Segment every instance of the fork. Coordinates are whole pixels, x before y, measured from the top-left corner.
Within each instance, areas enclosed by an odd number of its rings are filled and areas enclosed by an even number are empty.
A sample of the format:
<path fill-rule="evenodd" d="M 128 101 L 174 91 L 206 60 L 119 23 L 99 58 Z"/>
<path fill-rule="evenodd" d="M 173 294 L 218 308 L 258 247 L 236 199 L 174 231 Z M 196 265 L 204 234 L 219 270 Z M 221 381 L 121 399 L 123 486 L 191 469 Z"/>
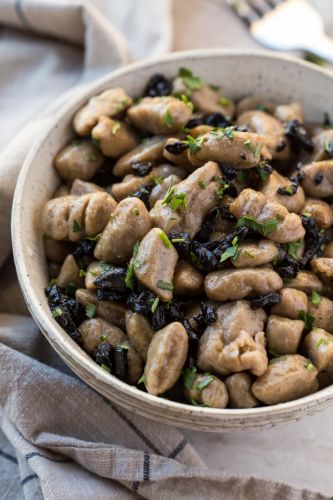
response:
<path fill-rule="evenodd" d="M 322 18 L 316 9 L 306 0 L 226 0 L 227 3 L 243 21 L 247 24 L 253 37 L 261 44 L 272 49 L 281 50 L 293 50 L 300 49 L 314 54 L 333 64 L 333 40 L 328 37 L 325 33 Z"/>

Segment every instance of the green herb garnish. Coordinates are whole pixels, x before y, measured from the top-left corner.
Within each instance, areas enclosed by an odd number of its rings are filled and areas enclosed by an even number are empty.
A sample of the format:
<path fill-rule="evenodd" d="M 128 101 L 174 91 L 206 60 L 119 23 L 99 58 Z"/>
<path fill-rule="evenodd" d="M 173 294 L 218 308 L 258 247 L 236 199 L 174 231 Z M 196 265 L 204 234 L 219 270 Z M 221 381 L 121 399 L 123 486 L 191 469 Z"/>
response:
<path fill-rule="evenodd" d="M 260 146 L 253 143 L 249 140 L 245 140 L 247 141 L 244 141 L 244 145 L 255 157 L 258 161 L 260 158 L 261 152 L 261 148 Z"/>
<path fill-rule="evenodd" d="M 302 248 L 303 244 L 303 240 L 299 240 L 294 242 L 288 243 L 286 243 L 282 245 L 283 247 L 290 256 L 295 260 L 299 260 L 298 251 Z"/>
<path fill-rule="evenodd" d="M 80 277 L 85 277 L 87 273 L 84 269 L 80 269 L 79 274 Z"/>
<path fill-rule="evenodd" d="M 101 269 L 105 272 L 107 272 L 111 270 L 112 268 L 112 266 L 106 262 L 102 261 L 99 261 L 98 264 Z"/>
<path fill-rule="evenodd" d="M 159 280 L 157 284 L 157 286 L 158 288 L 170 291 L 174 290 L 173 289 L 173 284 L 168 282 L 162 281 L 164 280 Z"/>
<path fill-rule="evenodd" d="M 200 383 L 195 386 L 195 390 L 197 391 L 201 391 L 213 382 L 214 378 L 213 376 L 209 375 L 207 375 Z"/>
<path fill-rule="evenodd" d="M 111 373 L 111 371 L 110 367 L 103 363 L 101 364 L 101 368 L 109 373 Z"/>
<path fill-rule="evenodd" d="M 161 203 L 162 205 L 167 204 L 171 210 L 176 211 L 183 205 L 185 209 L 187 207 L 186 193 L 181 193 L 175 194 L 175 188 L 174 186 L 170 186 Z"/>
<path fill-rule="evenodd" d="M 100 233 L 95 236 L 87 236 L 86 239 L 92 241 L 99 241 L 101 237 L 102 233 Z"/>
<path fill-rule="evenodd" d="M 141 384 L 144 383 L 144 384 L 146 383 L 146 379 L 144 373 L 139 379 L 137 382 L 137 384 Z"/>
<path fill-rule="evenodd" d="M 201 180 L 199 180 L 198 185 L 199 183 L 199 187 L 202 189 L 205 189 L 206 185 L 205 181 Z"/>
<path fill-rule="evenodd" d="M 155 313 L 160 301 L 159 297 L 156 297 L 153 302 L 151 308 L 151 312 L 154 314 Z"/>
<path fill-rule="evenodd" d="M 322 299 L 322 296 L 317 292 L 313 290 L 311 293 L 311 297 L 310 300 L 312 304 L 316 306 L 319 305 Z"/>
<path fill-rule="evenodd" d="M 326 338 L 322 338 L 318 339 L 316 343 L 316 347 L 318 348 L 322 345 L 327 345 L 329 344 L 329 340 Z"/>
<path fill-rule="evenodd" d="M 170 109 L 167 109 L 163 116 L 163 120 L 162 118 L 164 125 L 166 125 L 169 129 L 172 126 L 173 120 L 172 116 L 169 110 Z"/>
<path fill-rule="evenodd" d="M 231 103 L 231 99 L 229 99 L 229 98 L 225 96 L 221 96 L 218 101 L 219 102 L 217 103 L 223 107 L 227 106 Z"/>
<path fill-rule="evenodd" d="M 62 309 L 60 307 L 56 307 L 56 308 L 52 310 L 52 315 L 55 319 L 56 318 L 62 315 L 63 313 Z"/>
<path fill-rule="evenodd" d="M 162 231 L 161 232 L 159 236 L 160 236 L 160 238 L 166 247 L 170 249 L 170 248 L 174 247 L 173 246 L 167 235 Z"/>
<path fill-rule="evenodd" d="M 81 232 L 82 230 L 82 229 L 79 223 L 74 219 L 72 230 L 75 233 Z"/>
<path fill-rule="evenodd" d="M 181 94 L 180 96 L 180 100 L 184 103 L 189 107 L 192 112 L 194 107 L 194 106 L 192 102 L 192 100 L 191 102 L 186 94 Z"/>
<path fill-rule="evenodd" d="M 315 317 L 311 315 L 306 313 L 304 310 L 300 310 L 298 314 L 298 318 L 304 321 L 305 325 L 304 326 L 304 330 L 307 332 L 312 330 L 315 319 Z"/>
<path fill-rule="evenodd" d="M 221 139 L 225 138 L 231 140 L 233 140 L 235 136 L 235 126 L 227 126 L 229 127 L 220 128 L 216 128 L 209 132 L 211 134 L 217 137 L 217 139 Z"/>
<path fill-rule="evenodd" d="M 54 279 L 50 279 L 48 282 L 48 285 L 49 287 L 54 285 L 58 283 L 57 282 L 56 278 L 52 278 Z"/>
<path fill-rule="evenodd" d="M 191 94 L 192 91 L 200 89 L 203 85 L 203 80 L 199 77 L 193 75 L 192 71 L 186 68 L 180 68 L 178 76 L 181 78 L 188 94 Z"/>
<path fill-rule="evenodd" d="M 135 274 L 134 270 L 135 266 L 134 260 L 132 259 L 129 264 L 127 270 L 125 278 L 125 282 L 126 286 L 127 287 L 133 290 L 134 290 L 135 284 Z"/>
<path fill-rule="evenodd" d="M 241 170 L 236 179 L 236 181 L 243 185 L 246 185 L 248 182 L 250 174 L 250 171 L 247 169 L 241 169 Z"/>
<path fill-rule="evenodd" d="M 200 271 L 204 271 L 204 267 L 199 259 L 194 252 L 191 251 L 190 254 L 190 259 L 192 264 Z"/>
<path fill-rule="evenodd" d="M 134 215 L 138 216 L 139 214 L 140 216 L 140 210 L 138 208 L 134 208 L 132 211 Z"/>
<path fill-rule="evenodd" d="M 115 135 L 120 128 L 121 127 L 120 122 L 116 121 L 115 122 L 112 128 L 112 135 Z"/>
<path fill-rule="evenodd" d="M 308 360 L 307 358 L 307 362 L 304 366 L 308 371 L 312 372 L 315 368 L 315 367 L 309 358 Z"/>
<path fill-rule="evenodd" d="M 94 318 L 94 317 L 96 313 L 96 306 L 94 304 L 90 303 L 88 303 L 85 308 L 85 312 L 87 317 L 91 319 Z"/>
<path fill-rule="evenodd" d="M 108 336 L 106 335 L 101 335 L 100 338 L 101 342 L 105 342 L 108 338 Z"/>
<path fill-rule="evenodd" d="M 204 135 L 200 136 L 198 136 L 195 140 L 192 136 L 188 135 L 186 141 L 183 141 L 184 143 L 188 145 L 189 152 L 192 154 L 198 153 L 201 149 L 203 142 L 207 141 L 206 140 L 206 138 Z"/>
<path fill-rule="evenodd" d="M 96 154 L 94 153 L 90 155 L 89 160 L 92 161 L 96 161 L 98 159 Z"/>
<path fill-rule="evenodd" d="M 215 192 L 215 196 L 217 200 L 218 200 L 222 199 L 225 193 L 225 191 L 231 186 L 227 183 L 226 183 L 224 179 L 220 177 L 215 177 L 217 176 L 213 177 L 213 181 L 217 182 L 219 183 L 219 187 Z"/>
<path fill-rule="evenodd" d="M 195 379 L 197 374 L 197 368 L 195 367 L 191 367 L 193 368 L 187 368 L 183 371 L 182 376 L 185 387 L 189 390 L 191 390 Z"/>
<path fill-rule="evenodd" d="M 220 262 L 223 262 L 230 258 L 234 259 L 237 257 L 238 253 L 238 237 L 236 236 L 232 241 L 232 246 L 229 246 L 222 254 L 220 258 Z"/>
<path fill-rule="evenodd" d="M 277 226 L 278 220 L 276 215 L 273 219 L 262 222 L 258 222 L 255 217 L 251 216 L 244 216 L 239 218 L 237 223 L 237 227 L 244 226 L 248 227 L 265 236 L 277 230 Z"/>
<path fill-rule="evenodd" d="M 261 180 L 265 181 L 266 180 L 269 178 L 269 175 L 261 165 L 259 165 L 256 167 L 256 171 Z"/>

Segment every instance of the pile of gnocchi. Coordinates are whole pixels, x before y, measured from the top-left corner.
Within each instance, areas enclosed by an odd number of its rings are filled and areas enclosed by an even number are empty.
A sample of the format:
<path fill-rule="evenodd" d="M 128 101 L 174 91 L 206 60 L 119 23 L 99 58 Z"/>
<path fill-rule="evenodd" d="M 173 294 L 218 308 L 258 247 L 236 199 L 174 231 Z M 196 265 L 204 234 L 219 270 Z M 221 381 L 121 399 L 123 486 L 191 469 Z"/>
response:
<path fill-rule="evenodd" d="M 45 291 L 52 316 L 75 342 L 81 346 L 103 370 L 142 391 L 186 404 L 216 408 L 248 408 L 282 403 L 308 395 L 333 382 L 333 209 L 333 127 L 326 112 L 322 124 L 305 123 L 301 102 L 277 103 L 263 96 L 248 96 L 235 101 L 224 94 L 223 88 L 206 82 L 185 67 L 173 79 L 160 74 L 151 76 L 140 96 L 129 96 L 123 88 L 111 88 L 90 99 L 73 117 L 73 139 L 54 157 L 54 167 L 62 181 L 53 196 L 43 207 L 41 221 L 50 279 Z"/>

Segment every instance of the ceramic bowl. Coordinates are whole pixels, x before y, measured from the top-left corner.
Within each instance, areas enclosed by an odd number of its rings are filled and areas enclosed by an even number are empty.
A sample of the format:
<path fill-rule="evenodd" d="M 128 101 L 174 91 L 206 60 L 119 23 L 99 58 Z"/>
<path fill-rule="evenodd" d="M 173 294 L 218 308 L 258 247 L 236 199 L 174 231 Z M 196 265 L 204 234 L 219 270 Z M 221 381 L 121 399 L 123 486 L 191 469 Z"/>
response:
<path fill-rule="evenodd" d="M 329 407 L 333 401 L 333 385 L 312 395 L 290 402 L 273 406 L 250 409 L 214 409 L 185 405 L 147 394 L 111 376 L 97 365 L 60 327 L 51 316 L 43 290 L 48 278 L 40 225 L 40 209 L 52 195 L 59 183 L 59 179 L 52 166 L 53 157 L 72 137 L 71 121 L 74 114 L 90 97 L 110 87 L 120 86 L 133 96 L 141 93 L 149 77 L 158 72 L 171 77 L 177 74 L 179 67 L 187 67 L 208 82 L 221 85 L 226 96 L 237 98 L 252 94 L 261 94 L 269 96 L 279 103 L 298 100 L 304 104 L 306 122 L 322 122 L 324 110 L 333 115 L 333 75 L 313 65 L 287 57 L 258 52 L 213 50 L 176 53 L 163 58 L 131 65 L 110 74 L 95 82 L 71 99 L 54 117 L 48 128 L 33 146 L 25 161 L 17 183 L 12 216 L 12 236 L 15 261 L 21 288 L 31 313 L 44 335 L 56 351 L 78 376 L 102 395 L 120 406 L 151 419 L 176 426 L 196 430 L 224 432 L 259 429 L 299 419 Z"/>

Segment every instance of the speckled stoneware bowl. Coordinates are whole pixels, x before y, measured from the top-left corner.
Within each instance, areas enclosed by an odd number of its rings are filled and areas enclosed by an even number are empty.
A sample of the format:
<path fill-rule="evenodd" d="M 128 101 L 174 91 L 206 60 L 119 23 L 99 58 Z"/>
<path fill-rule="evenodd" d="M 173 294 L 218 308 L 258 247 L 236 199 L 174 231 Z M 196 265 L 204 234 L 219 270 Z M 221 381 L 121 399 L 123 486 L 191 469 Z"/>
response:
<path fill-rule="evenodd" d="M 176 53 L 162 59 L 135 64 L 115 72 L 93 83 L 83 93 L 79 93 L 55 116 L 51 125 L 33 146 L 23 166 L 16 188 L 12 219 L 12 234 L 15 262 L 21 287 L 31 313 L 41 330 L 53 347 L 79 377 L 101 394 L 121 406 L 141 415 L 164 423 L 195 430 L 216 431 L 224 432 L 259 429 L 299 419 L 329 407 L 333 402 L 333 385 L 310 396 L 290 402 L 269 407 L 239 410 L 202 408 L 181 404 L 147 394 L 111 376 L 97 365 L 60 327 L 51 316 L 43 290 L 48 280 L 40 224 L 40 208 L 52 195 L 59 183 L 59 179 L 52 166 L 53 157 L 72 137 L 71 121 L 74 114 L 90 97 L 110 87 L 121 86 L 132 96 L 140 94 L 150 76 L 159 71 L 170 77 L 177 74 L 179 67 L 185 66 L 208 82 L 222 85 L 225 95 L 237 98 L 255 93 L 266 95 L 281 103 L 299 99 L 304 105 L 306 121 L 322 122 L 324 110 L 333 115 L 333 75 L 313 65 L 289 58 L 260 52 L 211 50 Z"/>

